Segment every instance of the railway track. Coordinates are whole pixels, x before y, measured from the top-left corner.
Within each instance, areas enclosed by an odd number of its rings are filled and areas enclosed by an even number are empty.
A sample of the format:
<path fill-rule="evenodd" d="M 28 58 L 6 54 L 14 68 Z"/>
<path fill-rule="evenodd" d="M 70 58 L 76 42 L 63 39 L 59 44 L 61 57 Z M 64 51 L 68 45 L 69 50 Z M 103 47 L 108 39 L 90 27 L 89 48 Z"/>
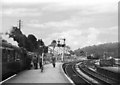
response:
<path fill-rule="evenodd" d="M 79 69 L 86 74 L 91 77 L 98 81 L 100 84 L 101 85 L 119 85 L 116 83 L 118 82 L 114 80 L 109 78 L 110 77 L 104 76 L 100 74 L 96 71 L 93 71 L 91 70 L 82 63 L 83 64 L 78 65 Z"/>
<path fill-rule="evenodd" d="M 72 79 L 75 84 L 76 85 L 81 85 L 79 84 L 88 85 L 93 85 L 86 80 L 80 75 L 79 75 L 77 71 L 76 73 L 75 66 L 76 62 L 72 62 L 74 63 L 67 63 L 63 64 L 63 69 L 64 71 L 67 75 L 68 76 Z"/>
<path fill-rule="evenodd" d="M 63 64 L 63 69 L 68 76 L 72 79 L 75 84 L 76 85 L 84 84 L 87 85 L 117 85 L 119 84 L 114 81 L 104 76 L 102 76 L 98 73 L 89 69 L 81 62 L 73 62 L 71 63 L 67 63 Z M 87 75 L 87 79 L 86 77 Z"/>

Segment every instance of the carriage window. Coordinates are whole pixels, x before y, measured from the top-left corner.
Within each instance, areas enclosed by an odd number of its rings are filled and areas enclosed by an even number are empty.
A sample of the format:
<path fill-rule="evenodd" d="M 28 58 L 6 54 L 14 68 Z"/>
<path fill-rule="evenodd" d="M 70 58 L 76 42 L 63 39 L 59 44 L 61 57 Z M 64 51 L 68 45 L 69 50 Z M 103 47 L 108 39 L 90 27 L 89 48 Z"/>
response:
<path fill-rule="evenodd" d="M 14 61 L 13 51 L 15 50 L 10 49 L 6 50 L 8 51 L 7 58 L 8 62 Z"/>
<path fill-rule="evenodd" d="M 20 58 L 20 52 L 19 54 L 16 50 L 15 55 L 15 60 L 21 59 Z"/>
<path fill-rule="evenodd" d="M 10 52 L 11 51 L 7 50 L 8 54 L 7 52 L 7 61 L 10 62 Z"/>
<path fill-rule="evenodd" d="M 6 49 L 2 49 L 2 60 L 3 62 L 7 62 L 7 53 Z"/>

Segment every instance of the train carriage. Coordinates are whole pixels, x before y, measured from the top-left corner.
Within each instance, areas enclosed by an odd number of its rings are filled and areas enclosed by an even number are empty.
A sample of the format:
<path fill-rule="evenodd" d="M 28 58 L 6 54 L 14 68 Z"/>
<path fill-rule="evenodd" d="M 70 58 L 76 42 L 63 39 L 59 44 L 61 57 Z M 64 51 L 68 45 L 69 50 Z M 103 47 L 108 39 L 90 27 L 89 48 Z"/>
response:
<path fill-rule="evenodd" d="M 2 61 L 0 63 L 2 67 L 2 74 L 0 76 L 2 76 L 2 80 L 3 80 L 21 71 L 27 68 L 26 64 L 27 66 L 27 53 L 26 52 L 28 51 L 23 50 L 25 49 L 20 48 L 8 43 L 4 42 L 3 41 L 1 45 L 0 43 L 0 49 L 2 52 L 1 56 L 2 54 Z"/>

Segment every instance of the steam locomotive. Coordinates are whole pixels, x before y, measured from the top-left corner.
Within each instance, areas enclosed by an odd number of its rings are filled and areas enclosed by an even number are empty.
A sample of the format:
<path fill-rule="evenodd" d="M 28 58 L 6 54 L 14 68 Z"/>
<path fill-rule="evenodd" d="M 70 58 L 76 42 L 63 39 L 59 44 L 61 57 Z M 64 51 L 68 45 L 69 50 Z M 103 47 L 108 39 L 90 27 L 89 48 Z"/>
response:
<path fill-rule="evenodd" d="M 13 45 L 6 42 L 2 42 L 2 44 L 0 44 L 0 51 L 2 51 L 0 54 L 0 56 L 2 56 L 0 63 L 0 64 L 2 67 L 2 74 L 0 74 L 1 77 L 2 75 L 2 80 L 3 80 L 15 74 L 19 73 L 19 72 L 24 70 L 30 68 L 31 58 L 27 55 L 27 51 L 23 48 L 19 48 L 19 47 Z"/>

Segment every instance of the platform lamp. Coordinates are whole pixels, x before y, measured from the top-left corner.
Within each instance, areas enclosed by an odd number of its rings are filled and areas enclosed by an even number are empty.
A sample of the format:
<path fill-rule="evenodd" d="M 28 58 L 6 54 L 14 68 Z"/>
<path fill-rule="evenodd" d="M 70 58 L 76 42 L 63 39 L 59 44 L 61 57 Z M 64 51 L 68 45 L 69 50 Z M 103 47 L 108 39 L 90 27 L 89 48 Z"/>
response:
<path fill-rule="evenodd" d="M 57 46 L 59 49 L 59 55 L 60 53 L 60 40 L 56 41 L 58 42 Z"/>
<path fill-rule="evenodd" d="M 65 38 L 63 39 L 64 43 L 62 46 L 63 48 L 63 53 L 62 60 L 64 61 L 65 49 L 66 44 L 65 43 L 66 39 Z"/>

